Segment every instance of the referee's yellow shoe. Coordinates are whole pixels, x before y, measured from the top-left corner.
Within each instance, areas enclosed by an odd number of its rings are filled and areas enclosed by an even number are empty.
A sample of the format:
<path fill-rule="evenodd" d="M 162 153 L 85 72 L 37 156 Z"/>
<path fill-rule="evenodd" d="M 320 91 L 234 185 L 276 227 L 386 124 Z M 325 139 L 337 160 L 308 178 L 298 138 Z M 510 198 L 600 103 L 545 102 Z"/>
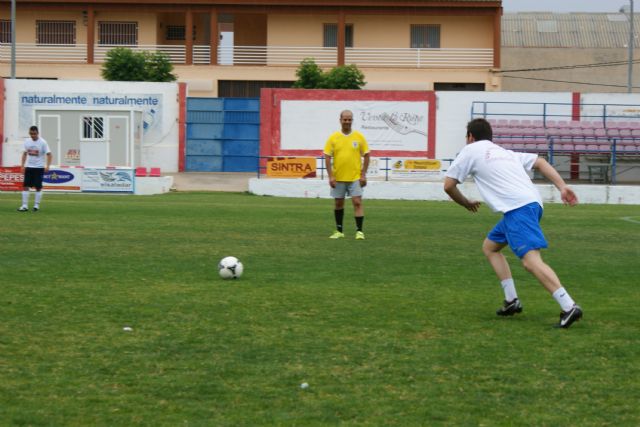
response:
<path fill-rule="evenodd" d="M 364 233 L 361 231 L 357 231 L 355 235 L 355 239 L 358 240 L 364 240 L 365 238 Z"/>
<path fill-rule="evenodd" d="M 336 239 L 345 238 L 344 233 L 336 230 L 331 236 L 328 237 L 331 239 Z"/>

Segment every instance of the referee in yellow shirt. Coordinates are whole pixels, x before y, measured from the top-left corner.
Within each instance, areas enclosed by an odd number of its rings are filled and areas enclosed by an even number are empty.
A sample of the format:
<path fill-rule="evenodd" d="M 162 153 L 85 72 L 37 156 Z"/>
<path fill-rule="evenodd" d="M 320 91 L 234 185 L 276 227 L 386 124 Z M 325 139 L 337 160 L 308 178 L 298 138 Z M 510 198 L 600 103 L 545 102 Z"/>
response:
<path fill-rule="evenodd" d="M 363 187 L 367 185 L 366 176 L 369 164 L 369 149 L 366 139 L 360 132 L 352 130 L 353 114 L 350 110 L 343 110 L 340 115 L 341 130 L 333 133 L 328 139 L 324 147 L 325 163 L 331 189 L 331 194 L 335 201 L 335 214 L 336 230 L 329 238 L 334 239 L 344 238 L 343 226 L 344 210 L 344 203 L 346 195 L 351 196 L 357 230 L 354 239 L 364 240 L 363 226 L 364 218 L 364 210 L 362 202 Z"/>

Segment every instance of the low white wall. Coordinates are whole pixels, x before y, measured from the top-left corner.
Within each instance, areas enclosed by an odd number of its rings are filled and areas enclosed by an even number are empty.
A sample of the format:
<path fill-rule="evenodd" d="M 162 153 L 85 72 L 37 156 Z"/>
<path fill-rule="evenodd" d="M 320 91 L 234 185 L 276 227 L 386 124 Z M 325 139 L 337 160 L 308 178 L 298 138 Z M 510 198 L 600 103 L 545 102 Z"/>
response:
<path fill-rule="evenodd" d="M 450 199 L 444 191 L 442 182 L 406 182 L 384 181 L 369 181 L 364 194 L 365 199 L 414 200 L 426 200 L 445 201 Z M 250 178 L 249 183 L 249 192 L 253 194 L 286 197 L 293 197 L 330 198 L 328 181 L 316 179 L 288 179 Z M 640 204 L 640 187 L 636 186 L 584 185 L 571 185 L 582 204 Z M 559 192 L 550 184 L 538 184 L 537 186 L 545 203 L 561 203 Z M 465 182 L 460 187 L 464 194 L 472 198 L 481 199 L 474 182 Z"/>
<path fill-rule="evenodd" d="M 164 176 L 160 177 L 135 177 L 135 184 L 134 195 L 149 195 L 166 193 L 170 191 L 174 182 L 173 176 Z"/>

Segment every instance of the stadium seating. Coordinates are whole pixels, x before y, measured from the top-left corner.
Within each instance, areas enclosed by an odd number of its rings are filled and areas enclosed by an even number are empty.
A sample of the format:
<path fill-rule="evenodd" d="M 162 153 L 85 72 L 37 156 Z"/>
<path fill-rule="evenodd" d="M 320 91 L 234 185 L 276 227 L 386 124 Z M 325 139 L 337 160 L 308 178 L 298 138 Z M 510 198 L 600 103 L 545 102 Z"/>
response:
<path fill-rule="evenodd" d="M 147 175 L 147 168 L 145 167 L 139 166 L 141 167 L 136 167 L 135 172 L 135 176 L 138 177 L 146 177 Z"/>
<path fill-rule="evenodd" d="M 158 167 L 151 167 L 150 170 L 149 176 L 152 177 L 160 177 L 161 175 L 161 169 Z"/>

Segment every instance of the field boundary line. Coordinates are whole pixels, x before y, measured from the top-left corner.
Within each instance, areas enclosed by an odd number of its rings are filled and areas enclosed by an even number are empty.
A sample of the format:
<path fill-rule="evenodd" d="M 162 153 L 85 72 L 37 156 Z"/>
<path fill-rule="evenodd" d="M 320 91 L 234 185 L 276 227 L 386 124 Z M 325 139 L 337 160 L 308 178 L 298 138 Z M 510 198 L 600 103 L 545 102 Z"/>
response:
<path fill-rule="evenodd" d="M 629 216 L 627 217 L 621 217 L 622 220 L 625 221 L 633 223 L 640 224 L 640 219 L 633 219 L 636 218 L 640 218 L 640 216 Z"/>

